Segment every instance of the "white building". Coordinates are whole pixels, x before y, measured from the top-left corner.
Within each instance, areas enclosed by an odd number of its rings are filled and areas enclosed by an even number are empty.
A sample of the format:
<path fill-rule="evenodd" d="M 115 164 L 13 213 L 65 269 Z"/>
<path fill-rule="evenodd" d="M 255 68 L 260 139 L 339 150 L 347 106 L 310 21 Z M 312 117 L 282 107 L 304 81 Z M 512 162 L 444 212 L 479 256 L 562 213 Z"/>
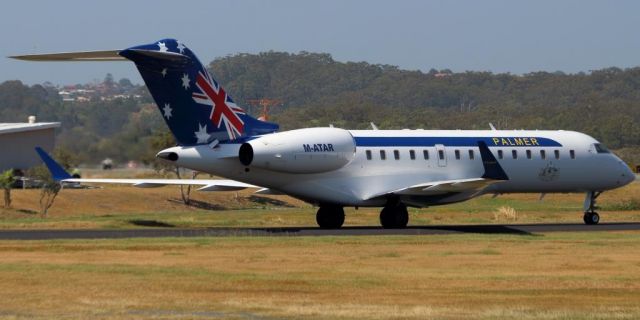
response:
<path fill-rule="evenodd" d="M 36 152 L 34 147 L 38 146 L 49 152 L 54 148 L 55 129 L 61 126 L 59 122 L 35 123 L 35 117 L 29 117 L 29 123 L 0 123 L 0 172 L 10 169 L 19 169 L 24 170 L 42 163 Z"/>

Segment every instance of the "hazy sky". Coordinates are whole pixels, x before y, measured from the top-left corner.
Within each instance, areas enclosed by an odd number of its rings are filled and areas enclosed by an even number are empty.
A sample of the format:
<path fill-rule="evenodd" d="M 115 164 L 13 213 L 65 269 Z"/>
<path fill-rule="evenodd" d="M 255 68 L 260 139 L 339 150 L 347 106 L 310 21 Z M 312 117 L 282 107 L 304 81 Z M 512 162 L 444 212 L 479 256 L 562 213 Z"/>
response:
<path fill-rule="evenodd" d="M 86 50 L 119 49 L 168 37 L 178 38 L 198 54 L 204 64 L 217 57 L 243 52 L 256 53 L 269 50 L 295 52 L 304 51 L 331 53 L 337 61 L 364 61 L 427 71 L 431 68 L 442 69 L 524 73 L 541 70 L 575 72 L 614 66 L 625 68 L 640 65 L 640 1 L 567 1 L 553 0 L 519 1 L 515 0 L 495 1 L 357 1 L 353 0 L 293 1 L 132 1 L 109 0 L 105 1 L 3 1 L 0 16 L 0 56 L 18 54 Z M 131 63 L 40 63 L 15 61 L 0 57 L 0 81 L 18 79 L 30 84 L 48 81 L 59 84 L 80 83 L 103 78 L 108 71 L 118 79 L 125 76 L 138 83 L 142 80 Z"/>

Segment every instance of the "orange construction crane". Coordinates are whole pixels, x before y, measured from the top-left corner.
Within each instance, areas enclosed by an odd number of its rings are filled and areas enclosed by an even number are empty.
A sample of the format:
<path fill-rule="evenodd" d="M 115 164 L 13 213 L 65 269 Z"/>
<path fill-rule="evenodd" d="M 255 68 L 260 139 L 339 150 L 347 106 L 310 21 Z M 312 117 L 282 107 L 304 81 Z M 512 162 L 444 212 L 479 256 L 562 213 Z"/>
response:
<path fill-rule="evenodd" d="M 282 104 L 282 100 L 276 99 L 264 98 L 260 98 L 262 99 L 251 99 L 247 100 L 247 103 L 252 106 L 262 107 L 262 114 L 258 119 L 263 121 L 267 121 L 268 119 L 268 113 L 270 109 L 271 108 Z"/>

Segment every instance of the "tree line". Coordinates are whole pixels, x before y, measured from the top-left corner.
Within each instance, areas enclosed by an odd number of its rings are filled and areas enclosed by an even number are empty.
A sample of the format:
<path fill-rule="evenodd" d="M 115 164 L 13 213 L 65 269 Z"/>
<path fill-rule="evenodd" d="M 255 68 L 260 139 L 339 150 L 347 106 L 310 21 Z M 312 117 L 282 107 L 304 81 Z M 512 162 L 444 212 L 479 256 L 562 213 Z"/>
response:
<path fill-rule="evenodd" d="M 628 163 L 640 163 L 640 116 L 638 105 L 640 98 L 640 68 L 608 68 L 587 73 L 537 72 L 520 75 L 473 71 L 454 73 L 448 70 L 404 70 L 394 66 L 371 64 L 364 62 L 337 62 L 328 54 L 302 52 L 297 54 L 277 52 L 267 52 L 258 54 L 239 54 L 216 59 L 209 64 L 212 73 L 237 103 L 257 116 L 259 109 L 247 106 L 250 99 L 272 98 L 283 102 L 271 112 L 271 120 L 278 122 L 283 130 L 313 126 L 333 126 L 354 129 L 368 128 L 371 121 L 383 129 L 421 128 L 428 129 L 488 129 L 491 122 L 500 129 L 561 129 L 585 132 L 618 151 Z M 25 121 L 28 115 L 36 114 L 40 121 L 59 121 L 63 123 L 57 137 L 57 145 L 76 155 L 79 162 L 94 163 L 107 156 L 119 161 L 134 160 L 151 161 L 160 146 L 174 143 L 149 95 L 137 100 L 117 99 L 109 101 L 72 102 L 62 101 L 55 88 L 45 85 L 27 86 L 18 81 L 8 81 L 0 84 L 0 122 Z"/>

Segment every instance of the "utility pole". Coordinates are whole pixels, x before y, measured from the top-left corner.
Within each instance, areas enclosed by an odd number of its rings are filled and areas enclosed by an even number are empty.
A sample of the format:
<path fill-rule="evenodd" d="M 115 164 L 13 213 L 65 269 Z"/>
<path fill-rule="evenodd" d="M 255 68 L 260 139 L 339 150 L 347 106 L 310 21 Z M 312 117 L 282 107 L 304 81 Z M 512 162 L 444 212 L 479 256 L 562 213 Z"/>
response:
<path fill-rule="evenodd" d="M 282 100 L 276 99 L 264 98 L 260 98 L 262 99 L 253 99 L 247 100 L 247 102 L 250 106 L 255 107 L 261 107 L 262 109 L 262 113 L 260 117 L 257 119 L 264 121 L 268 121 L 268 114 L 270 109 L 276 106 L 278 106 L 282 104 Z"/>

